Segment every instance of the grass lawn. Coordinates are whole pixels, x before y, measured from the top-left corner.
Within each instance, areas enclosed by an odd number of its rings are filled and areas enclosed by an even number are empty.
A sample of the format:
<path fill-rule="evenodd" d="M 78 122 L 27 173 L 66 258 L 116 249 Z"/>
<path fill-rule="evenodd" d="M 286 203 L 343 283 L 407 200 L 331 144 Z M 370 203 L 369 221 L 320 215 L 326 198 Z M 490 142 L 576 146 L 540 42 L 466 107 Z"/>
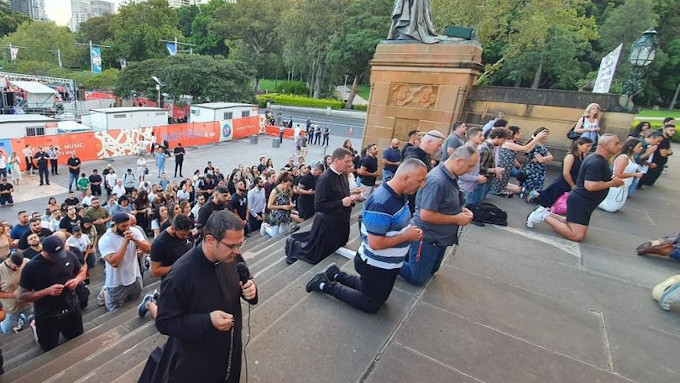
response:
<path fill-rule="evenodd" d="M 669 117 L 673 117 L 680 120 L 680 110 L 678 109 L 671 110 L 663 109 L 658 110 L 648 109 L 642 109 L 636 117 L 636 119 L 642 117 L 657 117 L 662 118 Z"/>
<path fill-rule="evenodd" d="M 357 94 L 363 98 L 368 101 L 370 96 L 370 85 L 358 85 L 357 88 Z"/>
<path fill-rule="evenodd" d="M 264 92 L 269 91 L 270 93 L 275 92 L 275 80 L 265 79 L 261 79 L 259 82 L 259 86 L 260 90 Z"/>

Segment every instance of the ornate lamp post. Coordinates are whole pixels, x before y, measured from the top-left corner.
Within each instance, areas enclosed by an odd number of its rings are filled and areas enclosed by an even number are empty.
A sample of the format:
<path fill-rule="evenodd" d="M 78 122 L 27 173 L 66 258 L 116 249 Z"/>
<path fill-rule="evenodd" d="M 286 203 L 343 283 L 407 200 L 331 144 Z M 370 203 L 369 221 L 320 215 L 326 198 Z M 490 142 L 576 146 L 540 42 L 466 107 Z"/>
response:
<path fill-rule="evenodd" d="M 626 105 L 626 110 L 628 107 L 628 103 L 632 101 L 633 97 L 641 92 L 642 88 L 642 80 L 645 70 L 653 61 L 655 57 L 656 45 L 656 37 L 657 33 L 654 28 L 650 28 L 643 33 L 633 44 L 629 58 L 629 62 L 632 66 L 632 70 L 629 78 L 624 84 L 624 93 L 629 96 Z"/>

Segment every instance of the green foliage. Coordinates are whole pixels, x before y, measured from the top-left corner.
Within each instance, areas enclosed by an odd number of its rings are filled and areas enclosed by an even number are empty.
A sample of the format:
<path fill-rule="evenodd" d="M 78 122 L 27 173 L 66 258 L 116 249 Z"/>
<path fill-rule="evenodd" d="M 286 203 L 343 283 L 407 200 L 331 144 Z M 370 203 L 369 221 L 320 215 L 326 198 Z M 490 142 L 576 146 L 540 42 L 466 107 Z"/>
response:
<path fill-rule="evenodd" d="M 297 81 L 279 81 L 275 89 L 276 93 L 286 94 L 303 95 L 308 95 L 309 91 L 308 87 L 303 82 Z"/>
<path fill-rule="evenodd" d="M 168 55 L 165 45 L 160 39 L 171 40 L 176 36 L 181 41 L 185 41 L 177 26 L 179 20 L 176 11 L 168 6 L 167 0 L 148 0 L 143 2 L 128 3 L 120 8 L 118 13 L 114 16 L 110 26 L 116 50 L 120 53 L 120 57 L 124 57 L 129 61 L 140 61 L 152 58 L 160 58 Z"/>
<path fill-rule="evenodd" d="M 223 101 L 240 102 L 254 102 L 254 93 L 249 84 L 249 79 L 252 75 L 252 70 L 248 69 L 245 64 L 234 60 L 216 59 L 208 56 L 190 55 L 180 55 L 157 59 L 153 59 L 131 64 L 120 73 L 117 93 L 122 96 L 128 96 L 141 93 L 145 94 L 152 99 L 156 98 L 155 82 L 150 76 L 157 76 L 165 85 L 161 91 L 176 99 L 183 95 L 191 95 L 194 103 Z"/>
<path fill-rule="evenodd" d="M 276 92 L 276 87 L 277 81 L 269 79 L 261 79 L 259 82 L 259 91 L 263 92 L 274 93 Z"/>
<path fill-rule="evenodd" d="M 20 25 L 25 22 L 32 21 L 29 17 L 21 13 L 15 12 L 12 10 L 9 4 L 4 2 L 0 1 L 0 37 L 15 32 Z"/>
<path fill-rule="evenodd" d="M 358 86 L 357 87 L 357 94 L 363 98 L 364 99 L 368 101 L 370 97 L 370 86 L 368 85 L 360 85 Z"/>
<path fill-rule="evenodd" d="M 89 71 L 73 72 L 66 77 L 74 79 L 79 87 L 89 90 L 115 90 L 117 84 L 118 86 L 120 70 L 113 68 L 105 69 L 100 74 L 95 74 Z"/>
<path fill-rule="evenodd" d="M 343 101 L 332 99 L 323 99 L 313 98 L 295 95 L 281 94 L 265 94 L 261 95 L 257 95 L 256 97 L 258 104 L 262 107 L 266 107 L 266 103 L 269 102 L 279 105 L 294 106 L 320 108 L 325 108 L 330 107 L 333 109 L 341 109 L 344 105 Z"/>
<path fill-rule="evenodd" d="M 32 21 L 21 24 L 15 32 L 5 37 L 1 41 L 1 45 L 11 44 L 26 47 L 29 49 L 20 49 L 18 55 L 18 60 L 30 60 L 46 62 L 57 64 L 57 55 L 56 50 L 60 48 L 62 64 L 66 67 L 71 67 L 75 65 L 77 56 L 77 50 L 74 36 L 67 27 L 63 27 L 57 26 L 54 22 L 38 21 Z"/>
<path fill-rule="evenodd" d="M 352 109 L 354 110 L 361 111 L 367 111 L 368 105 L 352 105 Z"/>

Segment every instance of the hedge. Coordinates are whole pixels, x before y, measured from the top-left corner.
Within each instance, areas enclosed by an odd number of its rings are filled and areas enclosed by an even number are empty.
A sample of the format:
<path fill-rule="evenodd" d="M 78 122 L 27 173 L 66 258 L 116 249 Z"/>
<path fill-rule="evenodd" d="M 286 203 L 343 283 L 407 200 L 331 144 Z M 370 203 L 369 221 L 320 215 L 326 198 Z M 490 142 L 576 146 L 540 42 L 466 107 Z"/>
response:
<path fill-rule="evenodd" d="M 263 94 L 256 96 L 258 106 L 263 108 L 267 106 L 267 101 L 277 105 L 324 108 L 330 107 L 333 109 L 342 109 L 344 105 L 343 101 L 332 99 L 318 99 L 296 95 L 284 94 Z"/>

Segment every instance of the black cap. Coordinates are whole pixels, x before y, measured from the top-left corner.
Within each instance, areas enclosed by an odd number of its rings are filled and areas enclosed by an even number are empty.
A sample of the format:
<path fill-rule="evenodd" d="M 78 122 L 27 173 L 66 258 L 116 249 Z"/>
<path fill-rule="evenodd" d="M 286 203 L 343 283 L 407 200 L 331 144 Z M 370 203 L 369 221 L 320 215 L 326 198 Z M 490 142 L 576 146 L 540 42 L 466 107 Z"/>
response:
<path fill-rule="evenodd" d="M 119 213 L 116 213 L 113 217 L 112 219 L 114 223 L 118 224 L 129 221 L 130 220 L 130 216 L 126 213 L 121 213 L 123 212 Z"/>
<path fill-rule="evenodd" d="M 47 252 L 53 261 L 57 261 L 62 259 L 66 257 L 65 246 L 61 238 L 55 235 L 51 235 L 44 239 L 42 244 L 43 250 Z"/>

